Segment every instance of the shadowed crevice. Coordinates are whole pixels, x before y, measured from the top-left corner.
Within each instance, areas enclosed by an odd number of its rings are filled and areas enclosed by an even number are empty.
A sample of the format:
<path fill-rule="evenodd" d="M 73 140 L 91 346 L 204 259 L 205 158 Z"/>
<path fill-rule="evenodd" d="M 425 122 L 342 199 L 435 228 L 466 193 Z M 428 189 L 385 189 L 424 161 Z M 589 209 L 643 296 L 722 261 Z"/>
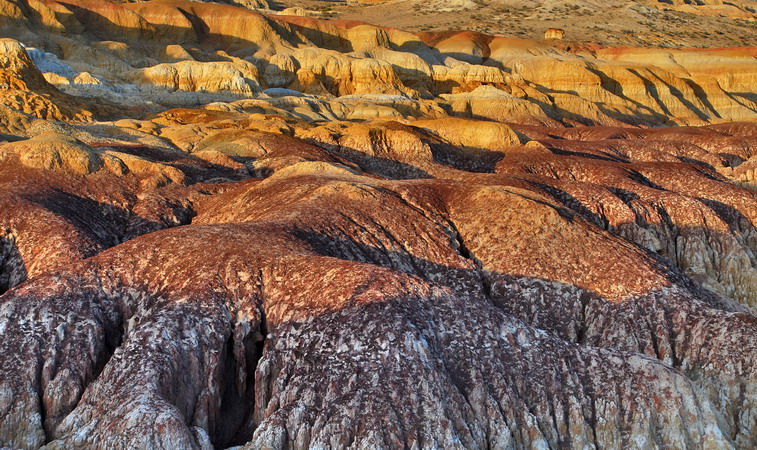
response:
<path fill-rule="evenodd" d="M 263 354 L 266 337 L 268 332 L 266 322 L 263 315 L 257 328 L 245 332 L 244 324 L 236 324 L 224 348 L 224 362 L 220 384 L 222 392 L 222 397 L 218 414 L 219 420 L 212 439 L 216 448 L 226 448 L 245 444 L 251 440 L 256 426 L 254 418 L 256 392 L 255 377 L 258 364 Z"/>
<path fill-rule="evenodd" d="M 4 236 L 0 236 L 0 296 L 9 289 L 14 287 L 25 280 L 27 276 L 26 266 L 20 253 L 16 245 L 15 237 L 11 230 L 5 230 Z"/>

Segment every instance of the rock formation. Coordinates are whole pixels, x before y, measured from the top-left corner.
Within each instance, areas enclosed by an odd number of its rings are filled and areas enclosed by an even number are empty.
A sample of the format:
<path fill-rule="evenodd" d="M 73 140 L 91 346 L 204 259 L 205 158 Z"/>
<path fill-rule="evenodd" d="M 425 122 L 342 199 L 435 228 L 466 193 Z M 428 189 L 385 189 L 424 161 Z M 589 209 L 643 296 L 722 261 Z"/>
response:
<path fill-rule="evenodd" d="M 755 26 L 757 19 L 757 0 L 741 0 L 736 2 L 717 0 L 622 0 L 611 2 L 602 2 L 591 0 L 530 0 L 526 2 L 519 0 L 379 0 L 354 1 L 343 2 L 327 2 L 329 14 L 342 20 L 361 20 L 377 25 L 392 27 L 415 32 L 424 31 L 438 33 L 450 30 L 468 30 L 494 35 L 511 36 L 536 40 L 543 38 L 546 27 L 569 30 L 569 38 L 578 42 L 594 42 L 609 46 L 697 47 L 708 48 L 757 45 Z M 308 6 L 314 3 L 303 0 L 281 0 L 275 3 L 282 6 Z"/>
<path fill-rule="evenodd" d="M 0 434 L 0 447 L 21 448 L 590 448 L 754 448 L 757 444 L 757 135 L 754 49 L 674 50 L 564 46 L 464 32 L 414 34 L 362 24 L 256 12 L 224 5 L 165 0 L 123 4 L 89 0 L 2 4 L 2 31 L 15 37 L 0 41 Z"/>
<path fill-rule="evenodd" d="M 564 38 L 565 32 L 565 30 L 557 28 L 548 28 L 544 35 L 545 40 L 546 39 L 556 39 L 560 40 Z"/>
<path fill-rule="evenodd" d="M 1 297 L 3 410 L 0 431 L 3 445 L 26 448 L 82 446 L 218 447 L 247 444 L 250 448 L 316 446 L 570 446 L 657 443 L 670 446 L 750 448 L 756 441 L 754 310 L 757 279 L 754 263 L 757 196 L 729 182 L 729 160 L 752 157 L 757 127 L 745 124 L 692 129 L 548 128 L 454 119 L 313 125 L 247 113 L 177 110 L 145 122 L 81 125 L 2 145 L 2 279 L 7 292 Z"/>
<path fill-rule="evenodd" d="M 757 66 L 753 49 L 684 50 L 607 48 L 505 38 L 470 32 L 415 34 L 348 21 L 326 21 L 289 15 L 267 15 L 226 5 L 166 0 L 121 4 L 95 0 L 77 0 L 73 3 L 36 4 L 37 10 L 10 15 L 2 32 L 8 37 L 20 38 L 43 76 L 27 77 L 31 82 L 51 84 L 68 95 L 98 98 L 127 112 L 159 111 L 171 107 L 255 99 L 276 108 L 282 97 L 301 104 L 303 111 L 292 118 L 322 118 L 325 111 L 339 119 L 386 117 L 408 118 L 426 114 L 430 104 L 440 106 L 442 114 L 526 123 L 604 125 L 699 125 L 726 120 L 742 120 L 757 117 L 757 104 L 749 92 L 756 82 Z M 41 98 L 24 103 L 27 111 L 46 118 L 83 117 L 72 105 L 59 112 Z M 344 108 L 344 96 L 384 95 L 389 100 L 382 111 L 360 111 L 362 104 Z M 3 46 L 10 55 L 17 54 L 21 46 L 7 42 Z M 417 105 L 409 108 L 390 103 L 397 99 Z M 27 56 L 12 57 L 24 66 Z M 374 97 L 362 102 L 376 105 Z"/>

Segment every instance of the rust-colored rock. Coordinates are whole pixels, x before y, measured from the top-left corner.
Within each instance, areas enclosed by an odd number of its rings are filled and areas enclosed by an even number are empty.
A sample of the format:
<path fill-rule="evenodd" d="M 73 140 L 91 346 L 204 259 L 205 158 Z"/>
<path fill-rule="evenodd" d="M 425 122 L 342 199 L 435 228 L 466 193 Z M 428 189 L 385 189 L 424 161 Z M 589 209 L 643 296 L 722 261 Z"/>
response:
<path fill-rule="evenodd" d="M 462 32 L 417 35 L 359 23 L 260 13 L 224 5 L 165 0 L 129 4 L 79 0 L 2 6 L 2 19 L 18 40 L 0 40 L 0 210 L 0 448 L 605 448 L 757 448 L 757 122 L 732 120 L 754 117 L 752 49 L 681 50 L 583 49 Z M 713 68 L 734 67 L 729 76 Z"/>
<path fill-rule="evenodd" d="M 753 267 L 757 196 L 727 181 L 734 158 L 752 158 L 756 132 L 749 124 L 697 129 L 695 145 L 685 129 L 625 132 L 619 129 L 553 129 L 530 126 L 498 127 L 491 140 L 455 131 L 478 123 L 453 120 L 312 126 L 290 121 L 280 134 L 270 131 L 275 119 L 243 119 L 239 113 L 205 114 L 174 110 L 150 126 L 136 122 L 80 127 L 0 146 L 3 225 L 0 319 L 2 324 L 2 443 L 15 447 L 128 446 L 348 446 L 350 442 L 382 446 L 608 445 L 659 442 L 672 446 L 749 448 L 755 444 L 755 323 L 753 309 L 756 278 Z M 206 138 L 184 144 L 183 126 L 193 127 Z M 105 155 L 122 161 L 123 171 L 105 170 Z M 727 155 L 708 149 L 724 139 L 732 143 Z M 24 156 L 31 150 L 49 155 L 54 164 Z"/>

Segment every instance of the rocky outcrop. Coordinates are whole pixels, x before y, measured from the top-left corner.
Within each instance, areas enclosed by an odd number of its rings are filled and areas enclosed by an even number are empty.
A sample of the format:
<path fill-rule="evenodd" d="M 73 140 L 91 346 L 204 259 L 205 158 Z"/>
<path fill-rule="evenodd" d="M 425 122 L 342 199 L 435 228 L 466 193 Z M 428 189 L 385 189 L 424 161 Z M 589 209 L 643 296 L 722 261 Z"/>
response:
<path fill-rule="evenodd" d="M 754 179 L 757 124 L 733 119 L 755 117 L 752 49 L 681 50 L 615 49 L 509 39 L 471 32 L 413 34 L 354 22 L 255 12 L 226 5 L 166 0 L 124 4 L 87 0 L 0 5 L 1 31 L 19 40 L 0 40 L 0 318 L 0 447 L 21 448 L 540 448 L 637 447 L 750 449 L 757 446 L 757 201 Z"/>
<path fill-rule="evenodd" d="M 290 7 L 282 10 L 277 13 L 277 14 L 281 15 L 298 16 L 306 16 L 308 15 L 308 11 L 303 8 L 299 7 Z"/>
<path fill-rule="evenodd" d="M 556 39 L 560 40 L 564 38 L 565 32 L 565 30 L 557 28 L 548 28 L 544 35 L 545 40 L 546 39 Z"/>
<path fill-rule="evenodd" d="M 271 8 L 267 0 L 231 0 L 227 2 L 225 2 L 234 5 L 243 7 L 249 9 L 260 9 L 267 10 Z"/>
<path fill-rule="evenodd" d="M 184 61 L 167 64 L 161 64 L 144 69 L 138 69 L 124 75 L 129 81 L 139 86 L 145 96 L 150 96 L 160 102 L 179 104 L 194 105 L 200 103 L 209 103 L 215 100 L 228 100 L 234 98 L 247 98 L 260 91 L 258 72 L 256 66 L 246 61 L 238 59 L 231 61 L 201 63 L 194 61 Z"/>
<path fill-rule="evenodd" d="M 449 115 L 533 124 L 592 125 L 692 125 L 757 118 L 757 105 L 750 94 L 757 72 L 757 66 L 751 49 L 680 50 L 609 48 L 561 43 L 555 40 L 532 41 L 499 37 L 473 32 L 410 33 L 353 21 L 323 20 L 295 15 L 263 14 L 234 6 L 170 0 L 115 4 L 104 1 L 77 0 L 72 3 L 50 3 L 47 25 L 58 31 L 37 34 L 38 13 L 9 12 L 7 34 L 35 47 L 34 59 L 48 81 L 67 94 L 101 99 L 119 105 L 125 113 L 157 112 L 168 106 L 190 107 L 212 103 L 252 99 L 265 103 L 270 110 L 278 110 L 281 96 L 300 103 L 305 111 L 292 117 L 355 119 L 409 116 L 402 108 L 370 101 L 366 108 L 344 108 L 341 98 L 356 95 L 392 95 L 432 103 Z M 23 102 L 23 108 L 39 117 L 70 117 L 73 112 L 53 110 L 62 102 L 37 98 Z M 22 104 L 11 99 L 5 103 L 21 109 Z M 318 100 L 302 101 L 303 94 Z"/>
<path fill-rule="evenodd" d="M 85 109 L 81 103 L 59 92 L 48 83 L 29 57 L 21 43 L 11 39 L 0 39 L 0 95 L 3 105 L 23 113 L 31 114 L 39 118 L 50 119 L 86 120 L 93 116 L 91 112 Z"/>
<path fill-rule="evenodd" d="M 755 194 L 728 181 L 734 160 L 750 158 L 756 134 L 754 124 L 731 124 L 693 129 L 555 128 L 453 119 L 312 124 L 279 117 L 220 110 L 171 110 L 145 121 L 58 127 L 58 131 L 0 146 L 5 159 L 0 169 L 0 272 L 1 394 L 0 443 L 18 448 L 120 447 L 309 447 L 313 446 L 524 447 L 644 446 L 752 448 L 757 441 L 757 397 L 754 304 Z M 106 158 L 118 158 L 124 170 L 107 170 Z"/>

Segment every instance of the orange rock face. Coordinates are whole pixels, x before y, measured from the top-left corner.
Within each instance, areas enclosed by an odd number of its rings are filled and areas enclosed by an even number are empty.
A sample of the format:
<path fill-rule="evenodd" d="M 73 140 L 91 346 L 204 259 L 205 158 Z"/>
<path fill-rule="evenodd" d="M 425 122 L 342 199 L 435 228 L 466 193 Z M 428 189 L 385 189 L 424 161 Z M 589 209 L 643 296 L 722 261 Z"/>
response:
<path fill-rule="evenodd" d="M 565 30 L 556 28 L 549 28 L 545 33 L 544 37 L 546 38 L 544 39 L 563 39 L 565 34 Z"/>
<path fill-rule="evenodd" d="M 755 119 L 757 107 L 750 93 L 757 80 L 757 68 L 752 49 L 691 50 L 604 48 L 598 46 L 510 39 L 471 32 L 427 33 L 414 34 L 352 21 L 323 21 L 314 18 L 260 13 L 227 5 L 168 0 L 118 4 L 103 1 L 78 0 L 73 3 L 47 2 L 26 13 L 20 10 L 6 17 L 5 37 L 20 38 L 46 80 L 65 93 L 106 102 L 128 112 L 157 112 L 168 107 L 251 100 L 259 102 L 263 111 L 287 112 L 293 103 L 301 103 L 292 118 L 327 119 L 437 117 L 446 114 L 523 123 L 573 125 L 700 125 L 723 121 Z M 373 95 L 383 96 L 379 104 Z"/>
<path fill-rule="evenodd" d="M 44 2 L 2 16 L 18 40 L 0 40 L 0 364 L 0 448 L 467 448 L 586 447 L 747 448 L 757 447 L 757 124 L 754 118 L 753 49 L 674 50 L 575 48 L 461 32 L 415 35 L 358 23 L 320 21 L 307 17 L 265 15 L 224 5 L 161 1 L 126 4 L 78 0 L 74 3 Z"/>

